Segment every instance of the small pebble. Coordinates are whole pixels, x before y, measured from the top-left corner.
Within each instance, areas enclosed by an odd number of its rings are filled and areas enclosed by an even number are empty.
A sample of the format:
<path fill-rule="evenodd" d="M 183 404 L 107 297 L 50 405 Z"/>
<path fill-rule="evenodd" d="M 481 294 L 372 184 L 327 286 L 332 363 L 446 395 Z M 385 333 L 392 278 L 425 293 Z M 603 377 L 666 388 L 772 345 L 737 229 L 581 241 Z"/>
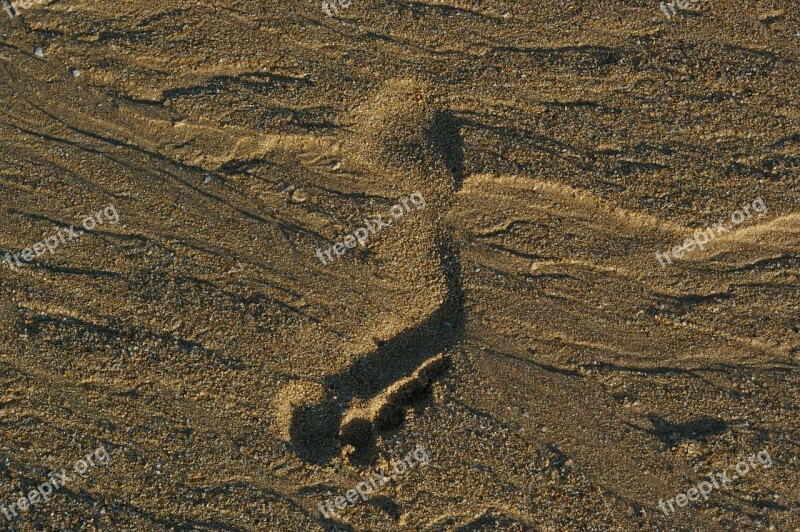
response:
<path fill-rule="evenodd" d="M 71 71 L 73 76 L 76 77 L 80 76 L 81 72 L 78 69 L 74 69 Z"/>
<path fill-rule="evenodd" d="M 43 57 L 43 51 L 41 47 L 37 47 L 35 50 L 35 55 L 38 57 Z"/>

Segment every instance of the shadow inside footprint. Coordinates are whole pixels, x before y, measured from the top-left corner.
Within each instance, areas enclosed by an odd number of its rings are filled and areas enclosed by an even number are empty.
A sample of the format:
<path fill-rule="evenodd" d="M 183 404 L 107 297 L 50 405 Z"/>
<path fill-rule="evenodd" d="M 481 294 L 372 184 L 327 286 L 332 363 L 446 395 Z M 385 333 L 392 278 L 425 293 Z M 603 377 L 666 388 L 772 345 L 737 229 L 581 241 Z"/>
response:
<path fill-rule="evenodd" d="M 464 142 L 460 133 L 461 123 L 453 113 L 447 110 L 443 110 L 436 113 L 427 134 L 428 140 L 442 158 L 445 165 L 453 177 L 454 191 L 460 190 L 465 177 L 464 160 Z"/>
<path fill-rule="evenodd" d="M 337 417 L 338 413 L 334 405 L 328 402 L 321 402 L 298 408 L 293 414 L 290 425 L 289 434 L 293 450 L 307 460 L 319 463 L 327 462 L 332 456 L 329 450 L 336 447 L 339 425 Z"/>

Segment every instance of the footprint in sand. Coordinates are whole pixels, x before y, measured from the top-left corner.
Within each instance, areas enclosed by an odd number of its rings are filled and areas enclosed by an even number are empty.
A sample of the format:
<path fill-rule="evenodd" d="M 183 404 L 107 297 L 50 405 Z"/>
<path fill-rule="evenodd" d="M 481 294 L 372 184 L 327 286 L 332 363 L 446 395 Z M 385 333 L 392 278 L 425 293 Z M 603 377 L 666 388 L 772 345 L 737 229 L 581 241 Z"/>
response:
<path fill-rule="evenodd" d="M 339 372 L 328 376 L 323 383 L 294 382 L 283 389 L 276 403 L 281 433 L 305 459 L 324 462 L 338 454 L 343 446 L 350 445 L 356 449 L 356 456 L 369 457 L 379 434 L 394 429 L 402 423 L 407 408 L 426 394 L 432 382 L 446 367 L 448 349 L 458 343 L 463 334 L 464 320 L 458 251 L 447 228 L 437 222 L 436 211 L 449 205 L 461 179 L 460 154 L 446 148 L 460 145 L 457 129 L 447 113 L 435 107 L 429 100 L 427 86 L 413 81 L 393 81 L 386 84 L 368 104 L 355 110 L 352 117 L 357 135 L 335 142 L 338 154 L 354 154 L 346 161 L 349 167 L 357 167 L 366 175 L 380 175 L 388 182 L 402 175 L 404 190 L 421 192 L 430 207 L 406 223 L 395 225 L 379 234 L 386 242 L 375 251 L 376 258 L 397 259 L 392 273 L 398 282 L 413 283 L 421 277 L 435 278 L 433 298 L 434 304 L 420 316 L 408 316 L 408 323 L 390 338 L 380 341 Z M 420 162 L 409 167 L 408 160 Z M 376 186 L 361 182 L 364 187 Z"/>

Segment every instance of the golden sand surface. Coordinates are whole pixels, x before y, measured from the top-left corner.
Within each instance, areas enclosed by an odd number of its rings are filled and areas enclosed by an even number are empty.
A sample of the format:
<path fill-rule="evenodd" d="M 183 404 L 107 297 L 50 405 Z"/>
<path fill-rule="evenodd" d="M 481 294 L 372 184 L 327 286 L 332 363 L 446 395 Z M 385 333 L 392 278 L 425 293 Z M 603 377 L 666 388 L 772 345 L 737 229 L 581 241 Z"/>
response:
<path fill-rule="evenodd" d="M 800 75 L 800 3 L 788 0 L 686 2 L 674 12 L 653 0 L 350 0 L 238 1 L 45 0 L 8 4 L 0 18 L 0 530 L 445 531 L 800 530 Z"/>

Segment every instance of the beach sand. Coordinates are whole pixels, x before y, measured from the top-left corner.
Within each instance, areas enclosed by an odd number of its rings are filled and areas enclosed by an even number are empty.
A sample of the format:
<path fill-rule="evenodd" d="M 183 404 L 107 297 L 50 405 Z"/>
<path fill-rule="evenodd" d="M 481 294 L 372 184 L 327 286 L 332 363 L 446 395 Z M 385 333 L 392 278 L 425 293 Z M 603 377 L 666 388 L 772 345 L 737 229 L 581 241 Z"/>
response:
<path fill-rule="evenodd" d="M 800 112 L 800 10 L 796 2 L 712 0 L 667 17 L 655 1 L 560 2 L 355 0 L 349 3 L 61 0 L 37 3 L 0 18 L 0 507 L 0 526 L 15 530 L 514 530 L 800 530 Z M 102 445 L 110 457 L 26 510 L 18 499 Z M 700 498 L 693 488 L 725 471 L 737 478 Z M 363 497 L 351 490 L 381 475 Z"/>

